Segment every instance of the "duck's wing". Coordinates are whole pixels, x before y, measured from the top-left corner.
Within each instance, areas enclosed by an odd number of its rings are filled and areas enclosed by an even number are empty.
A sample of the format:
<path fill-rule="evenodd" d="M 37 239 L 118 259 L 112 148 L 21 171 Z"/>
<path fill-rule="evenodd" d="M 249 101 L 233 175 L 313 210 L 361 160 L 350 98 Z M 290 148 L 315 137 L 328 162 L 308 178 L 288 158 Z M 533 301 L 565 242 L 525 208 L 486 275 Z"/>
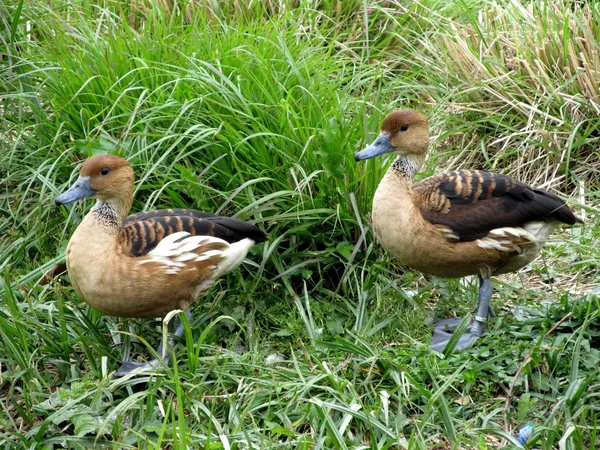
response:
<path fill-rule="evenodd" d="M 186 232 L 193 236 L 211 236 L 219 238 L 231 244 L 248 238 L 257 243 L 266 241 L 267 237 L 261 230 L 254 225 L 238 219 L 220 216 L 190 209 L 167 209 L 133 214 L 125 218 L 119 233 L 119 241 L 122 248 L 125 252 L 133 256 L 144 256 L 154 249 L 164 237 L 180 232 Z"/>
<path fill-rule="evenodd" d="M 519 227 L 529 222 L 542 221 L 557 221 L 572 225 L 579 220 L 560 197 L 542 189 L 536 189 L 505 175 L 475 170 L 461 170 L 448 172 L 427 178 L 413 185 L 413 197 L 415 204 L 419 207 L 424 219 L 432 224 L 448 227 L 459 241 L 470 241 L 484 237 L 493 229 L 508 227 Z"/>

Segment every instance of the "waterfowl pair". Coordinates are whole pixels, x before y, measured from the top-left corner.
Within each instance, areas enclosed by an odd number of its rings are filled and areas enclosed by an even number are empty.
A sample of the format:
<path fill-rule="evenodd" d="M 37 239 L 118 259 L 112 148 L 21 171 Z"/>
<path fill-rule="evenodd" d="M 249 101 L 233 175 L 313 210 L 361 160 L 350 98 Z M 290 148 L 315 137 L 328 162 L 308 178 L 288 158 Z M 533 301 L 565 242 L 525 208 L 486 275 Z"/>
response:
<path fill-rule="evenodd" d="M 480 279 L 479 303 L 470 332 L 461 336 L 455 348 L 463 349 L 469 346 L 481 335 L 489 313 L 492 293 L 491 276 L 516 271 L 535 259 L 552 231 L 559 224 L 574 224 L 579 221 L 562 199 L 546 190 L 533 188 L 506 175 L 476 170 L 452 171 L 433 176 L 413 184 L 413 178 L 424 162 L 429 145 L 429 132 L 428 121 L 422 113 L 412 110 L 399 110 L 393 112 L 383 120 L 380 134 L 370 146 L 355 154 L 356 161 L 369 159 L 379 155 L 391 153 L 397 156 L 377 188 L 373 201 L 372 220 L 375 235 L 380 244 L 402 264 L 424 273 L 451 278 L 477 274 Z M 439 321 L 433 333 L 431 348 L 439 352 L 445 348 L 452 335 L 444 330 L 459 325 L 461 319 Z"/>
<path fill-rule="evenodd" d="M 82 300 L 97 310 L 112 316 L 146 318 L 163 316 L 176 309 L 188 311 L 191 305 L 209 289 L 218 277 L 237 268 L 242 262 L 251 246 L 266 240 L 265 234 L 255 226 L 244 221 L 187 209 L 167 209 L 128 215 L 133 202 L 134 172 L 126 159 L 112 155 L 100 155 L 88 159 L 83 165 L 78 179 L 71 188 L 56 199 L 56 205 L 68 204 L 87 197 L 96 198 L 96 204 L 85 217 L 70 239 L 66 252 L 66 265 L 74 288 Z M 136 369 L 154 367 L 159 361 L 154 360 L 146 364 L 127 362 L 116 372 L 115 376 L 122 376 Z M 167 360 L 169 353 L 164 351 L 165 342 L 160 345 L 157 353 Z M 184 333 L 181 323 L 173 333 L 179 337 Z"/>

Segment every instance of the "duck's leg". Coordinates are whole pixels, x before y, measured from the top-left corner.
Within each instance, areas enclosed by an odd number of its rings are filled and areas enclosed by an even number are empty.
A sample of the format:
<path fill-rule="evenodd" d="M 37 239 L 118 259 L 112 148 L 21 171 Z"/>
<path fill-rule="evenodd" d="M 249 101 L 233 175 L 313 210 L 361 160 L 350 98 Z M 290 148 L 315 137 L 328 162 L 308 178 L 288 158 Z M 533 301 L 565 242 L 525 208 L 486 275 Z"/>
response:
<path fill-rule="evenodd" d="M 462 335 L 453 350 L 462 350 L 469 347 L 482 334 L 488 315 L 493 315 L 490 304 L 492 293 L 492 285 L 490 277 L 480 277 L 480 282 L 479 299 L 476 313 L 473 322 L 469 327 L 469 332 Z M 443 352 L 453 334 L 446 331 L 451 325 L 455 327 L 463 321 L 460 319 L 441 320 L 437 323 L 433 333 L 430 348 L 438 352 Z"/>
<path fill-rule="evenodd" d="M 157 348 L 157 354 L 159 355 L 159 359 L 154 359 L 146 363 L 141 363 L 130 361 L 124 362 L 119 369 L 115 372 L 114 377 L 121 377 L 135 371 L 138 372 L 142 372 L 156 367 L 160 363 L 168 364 L 170 357 L 170 348 L 175 345 L 175 339 L 183 336 L 184 330 L 183 322 L 179 319 L 177 319 L 178 323 L 177 329 L 173 330 L 175 320 L 170 321 L 168 325 L 168 331 L 173 335 L 167 338 L 166 342 L 162 339 Z M 190 323 L 192 322 L 192 314 L 188 309 L 185 313 Z"/>
<path fill-rule="evenodd" d="M 496 316 L 496 315 L 490 303 L 488 309 L 488 317 L 491 318 L 495 318 Z"/>
<path fill-rule="evenodd" d="M 435 330 L 438 330 L 442 332 L 455 331 L 459 326 L 465 318 L 457 318 L 441 319 L 435 322 Z M 489 304 L 487 316 L 493 318 L 497 317 L 492 307 L 491 304 Z M 479 278 L 480 282 L 480 290 L 485 279 L 480 276 Z M 474 312 L 474 313 L 478 313 L 478 309 Z"/>

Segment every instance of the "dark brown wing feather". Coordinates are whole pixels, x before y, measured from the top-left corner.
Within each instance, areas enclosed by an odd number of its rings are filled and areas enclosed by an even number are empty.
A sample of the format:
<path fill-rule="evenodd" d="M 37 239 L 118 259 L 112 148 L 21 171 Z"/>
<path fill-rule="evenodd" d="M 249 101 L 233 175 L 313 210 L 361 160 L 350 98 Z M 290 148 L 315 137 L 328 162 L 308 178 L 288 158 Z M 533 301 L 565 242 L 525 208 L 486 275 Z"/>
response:
<path fill-rule="evenodd" d="M 433 176 L 413 185 L 416 204 L 420 207 L 422 215 L 428 222 L 450 227 L 459 237 L 459 241 L 470 241 L 484 237 L 493 229 L 505 227 L 517 227 L 533 221 L 557 221 L 572 225 L 579 220 L 560 197 L 542 189 L 536 189 L 505 175 L 473 170 L 460 170 Z"/>
<path fill-rule="evenodd" d="M 59 263 L 54 265 L 51 269 L 46 272 L 39 284 L 45 285 L 50 283 L 52 279 L 57 277 L 67 272 L 67 268 L 66 263 L 62 262 L 64 263 Z"/>
<path fill-rule="evenodd" d="M 189 209 L 167 209 L 133 214 L 125 218 L 120 231 L 120 240 L 122 248 L 133 256 L 142 256 L 147 254 L 166 236 L 176 232 L 184 231 L 194 235 L 204 235 L 218 237 L 228 242 L 233 243 L 248 237 L 258 243 L 266 241 L 267 237 L 259 228 L 247 222 L 235 218 L 225 217 Z"/>

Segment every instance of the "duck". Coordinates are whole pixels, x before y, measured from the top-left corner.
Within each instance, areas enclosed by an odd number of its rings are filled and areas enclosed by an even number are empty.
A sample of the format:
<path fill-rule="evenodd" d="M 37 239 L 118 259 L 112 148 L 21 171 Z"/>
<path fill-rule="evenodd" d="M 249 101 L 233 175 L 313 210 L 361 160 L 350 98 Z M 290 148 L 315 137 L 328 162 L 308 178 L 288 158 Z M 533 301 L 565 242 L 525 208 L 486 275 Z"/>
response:
<path fill-rule="evenodd" d="M 423 273 L 448 278 L 457 278 L 474 275 L 479 277 L 479 295 L 477 308 L 467 332 L 454 339 L 455 347 L 446 348 L 463 319 L 439 320 L 433 332 L 430 348 L 438 352 L 467 349 L 482 335 L 487 319 L 494 314 L 490 304 L 492 293 L 491 277 L 519 270 L 534 260 L 552 232 L 561 224 L 573 225 L 581 221 L 571 210 L 564 200 L 547 190 L 532 187 L 507 175 L 479 170 L 454 170 L 431 176 L 415 183 L 414 178 L 422 166 L 428 153 L 430 137 L 428 121 L 423 113 L 410 109 L 394 110 L 383 120 L 378 137 L 368 146 L 354 155 L 357 162 L 389 154 L 397 156 L 379 183 L 373 198 L 371 221 L 375 237 L 382 247 L 402 265 Z"/>
<path fill-rule="evenodd" d="M 253 245 L 267 240 L 266 234 L 253 224 L 234 218 L 220 216 L 190 209 L 167 209 L 143 212 L 128 215 L 133 204 L 134 172 L 129 162 L 118 155 L 103 154 L 88 158 L 82 165 L 79 177 L 69 189 L 55 199 L 56 205 L 67 205 L 88 197 L 95 199 L 96 203 L 82 220 L 70 238 L 66 250 L 66 268 L 75 291 L 86 304 L 107 315 L 130 318 L 146 318 L 163 317 L 176 310 L 184 310 L 191 324 L 190 307 L 205 295 L 219 277 L 238 268 Z M 169 338 L 166 343 L 161 341 L 157 351 L 159 358 L 145 363 L 127 361 L 113 374 L 117 377 L 154 368 L 161 362 L 168 363 L 170 352 L 166 350 L 174 344 L 174 338 Z M 171 320 L 169 327 L 175 338 L 183 336 L 184 329 L 181 321 L 175 330 Z"/>

